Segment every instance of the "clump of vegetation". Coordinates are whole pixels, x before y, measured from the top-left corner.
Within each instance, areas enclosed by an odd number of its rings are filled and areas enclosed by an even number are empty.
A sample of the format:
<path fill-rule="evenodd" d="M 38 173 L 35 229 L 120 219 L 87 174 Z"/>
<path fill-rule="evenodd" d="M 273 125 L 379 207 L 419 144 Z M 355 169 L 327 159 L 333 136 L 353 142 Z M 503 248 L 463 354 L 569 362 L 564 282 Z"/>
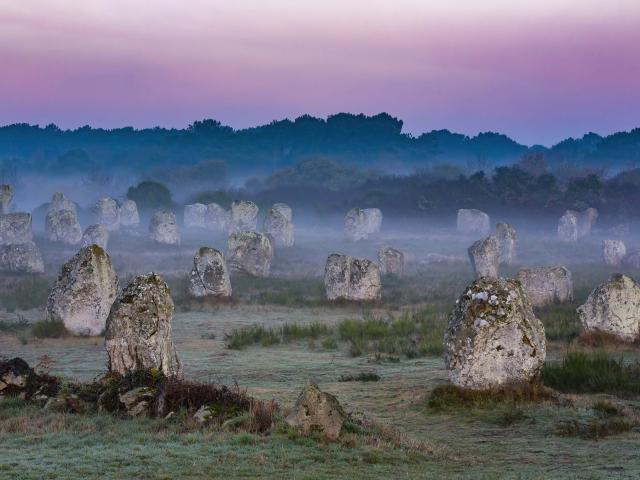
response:
<path fill-rule="evenodd" d="M 2 288 L 0 288 L 0 308 L 4 308 L 9 312 L 14 312 L 17 310 L 27 310 L 35 308 L 39 308 L 45 305 L 49 294 L 50 286 L 49 280 L 41 276 L 35 275 L 29 275 L 15 278 L 7 278 L 6 283 L 2 281 Z"/>
<path fill-rule="evenodd" d="M 623 357 L 603 352 L 588 353 L 584 352 L 569 352 L 561 363 L 546 363 L 542 371 L 542 380 L 544 384 L 563 392 L 574 393 L 607 393 L 622 396 L 636 395 L 640 393 L 640 367 L 637 363 L 626 364 Z"/>
<path fill-rule="evenodd" d="M 267 328 L 259 325 L 255 325 L 234 330 L 229 334 L 225 335 L 225 339 L 227 343 L 227 347 L 231 349 L 241 349 L 251 345 L 259 344 L 263 346 L 268 346 L 281 343 L 288 343 L 308 339 L 315 339 L 332 333 L 332 328 L 319 322 L 315 322 L 310 324 L 287 324 L 277 327 Z"/>
<path fill-rule="evenodd" d="M 41 338 L 58 338 L 66 336 L 68 333 L 65 327 L 63 322 L 46 320 L 40 320 L 32 325 L 31 332 L 34 337 Z"/>
<path fill-rule="evenodd" d="M 350 343 L 350 353 L 353 357 L 369 353 L 380 354 L 403 355 L 409 358 L 414 358 L 432 355 L 441 355 L 443 351 L 443 337 L 447 322 L 447 316 L 431 307 L 416 311 L 406 311 L 396 318 L 366 318 L 362 320 L 344 320 L 338 324 L 337 329 L 339 339 Z"/>
<path fill-rule="evenodd" d="M 626 419 L 621 408 L 611 402 L 602 400 L 597 402 L 592 406 L 589 418 L 585 419 L 573 419 L 560 421 L 555 431 L 557 435 L 566 436 L 577 437 L 585 439 L 597 440 L 609 436 L 624 433 L 631 430 L 635 424 Z"/>
<path fill-rule="evenodd" d="M 575 304 L 558 304 L 536 310 L 537 315 L 544 324 L 546 339 L 552 341 L 559 341 L 569 343 L 580 335 L 581 327 L 577 316 Z"/>
<path fill-rule="evenodd" d="M 30 324 L 24 317 L 20 316 L 17 321 L 0 320 L 0 332 L 5 333 L 17 333 L 30 329 Z"/>
<path fill-rule="evenodd" d="M 431 410 L 440 411 L 464 408 L 468 409 L 475 408 L 489 408 L 499 404 L 507 404 L 536 403 L 554 399 L 553 393 L 539 382 L 509 385 L 494 389 L 478 390 L 463 388 L 452 385 L 445 385 L 437 387 L 432 391 L 427 401 L 427 405 Z"/>
<path fill-rule="evenodd" d="M 341 375 L 339 379 L 340 382 L 378 382 L 381 378 L 377 373 L 373 372 L 358 372 L 360 373 L 354 374 Z"/>
<path fill-rule="evenodd" d="M 325 297 L 324 284 L 321 279 L 313 278 L 258 278 L 246 276 L 239 276 L 235 279 L 234 292 L 238 292 L 239 299 L 248 303 L 278 305 L 293 307 L 314 307 L 326 305 L 327 301 Z"/>

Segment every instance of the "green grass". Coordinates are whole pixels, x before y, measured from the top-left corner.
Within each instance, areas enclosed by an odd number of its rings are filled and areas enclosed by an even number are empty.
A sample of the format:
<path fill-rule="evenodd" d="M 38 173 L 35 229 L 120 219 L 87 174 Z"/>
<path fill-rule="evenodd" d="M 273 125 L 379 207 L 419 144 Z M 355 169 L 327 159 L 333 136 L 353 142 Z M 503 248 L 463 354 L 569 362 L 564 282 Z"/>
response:
<path fill-rule="evenodd" d="M 315 322 L 310 324 L 285 324 L 281 326 L 268 328 L 260 325 L 255 325 L 234 330 L 225 336 L 226 344 L 229 349 L 239 350 L 252 345 L 261 345 L 264 347 L 282 343 L 288 343 L 308 339 L 315 340 L 322 336 L 330 335 L 332 331 L 330 327 L 319 322 Z"/>
<path fill-rule="evenodd" d="M 576 437 L 588 440 L 597 440 L 602 438 L 627 432 L 635 426 L 634 422 L 625 418 L 624 413 L 620 407 L 608 401 L 601 400 L 594 403 L 589 411 L 581 418 L 565 420 L 561 420 L 556 427 L 555 432 L 557 435 L 569 437 Z"/>
<path fill-rule="evenodd" d="M 16 333 L 23 332 L 29 329 L 30 325 L 28 321 L 23 317 L 19 317 L 17 321 L 0 320 L 0 333 Z"/>
<path fill-rule="evenodd" d="M 579 322 L 575 304 L 555 304 L 539 310 L 536 313 L 544 325 L 546 338 L 550 341 L 557 341 L 569 343 L 580 335 L 581 331 L 581 326 Z"/>
<path fill-rule="evenodd" d="M 442 411 L 462 409 L 491 409 L 500 404 L 507 404 L 514 405 L 553 400 L 552 392 L 537 383 L 507 386 L 495 389 L 479 390 L 468 389 L 450 385 L 444 385 L 437 387 L 432 391 L 427 400 L 427 407 L 434 411 Z"/>
<path fill-rule="evenodd" d="M 4 274 L 6 277 L 0 286 L 0 309 L 5 309 L 9 312 L 14 312 L 20 310 L 26 310 L 43 307 L 46 303 L 51 285 L 50 279 L 39 275 L 28 275 L 12 276 Z"/>
<path fill-rule="evenodd" d="M 550 362 L 544 365 L 542 372 L 542 380 L 545 385 L 566 393 L 606 393 L 626 397 L 640 394 L 640 365 L 636 363 L 626 364 L 623 356 L 602 352 L 569 352 L 561 363 Z"/>

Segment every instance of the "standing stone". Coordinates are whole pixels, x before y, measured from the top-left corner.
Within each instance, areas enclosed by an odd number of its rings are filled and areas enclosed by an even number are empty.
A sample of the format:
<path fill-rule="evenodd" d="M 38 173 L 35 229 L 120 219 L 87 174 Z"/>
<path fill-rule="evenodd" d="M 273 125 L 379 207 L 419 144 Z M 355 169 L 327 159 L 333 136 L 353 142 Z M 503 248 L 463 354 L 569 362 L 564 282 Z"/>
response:
<path fill-rule="evenodd" d="M 116 297 L 118 286 L 118 280 L 109 257 L 99 245 L 91 245 L 81 249 L 73 258 L 63 265 L 61 273 L 48 297 L 46 313 L 49 321 L 63 322 L 67 330 L 76 335 L 87 335 L 92 336 L 99 335 L 104 331 L 107 318 L 112 305 Z"/>
<path fill-rule="evenodd" d="M 378 266 L 374 263 L 367 259 L 337 254 L 331 254 L 327 259 L 324 279 L 326 295 L 329 300 L 372 301 L 381 299 L 381 281 Z"/>
<path fill-rule="evenodd" d="M 459 209 L 457 213 L 457 231 L 464 234 L 476 234 L 485 235 L 489 233 L 490 229 L 490 217 L 486 213 L 476 209 Z"/>
<path fill-rule="evenodd" d="M 380 272 L 384 275 L 392 275 L 398 277 L 402 277 L 404 272 L 405 257 L 402 252 L 394 248 L 387 247 L 378 251 L 378 261 Z"/>
<path fill-rule="evenodd" d="M 380 231 L 383 216 L 381 210 L 374 208 L 365 209 L 353 208 L 345 215 L 344 231 L 348 239 L 352 241 L 367 240 L 369 236 Z"/>
<path fill-rule="evenodd" d="M 582 326 L 588 332 L 603 332 L 614 336 L 624 341 L 632 342 L 637 340 L 640 336 L 640 286 L 631 278 L 622 274 L 615 274 L 609 280 L 592 291 L 584 304 L 577 309 Z"/>
<path fill-rule="evenodd" d="M 578 220 L 578 238 L 583 238 L 589 236 L 591 233 L 592 229 L 596 222 L 599 215 L 598 209 L 593 208 L 587 208 L 587 209 L 577 214 Z"/>
<path fill-rule="evenodd" d="M 477 241 L 468 248 L 468 253 L 476 278 L 485 277 L 497 278 L 499 269 L 499 258 L 498 241 L 496 237 L 492 235 L 484 239 Z"/>
<path fill-rule="evenodd" d="M 189 294 L 194 297 L 203 297 L 210 296 L 224 298 L 229 298 L 232 294 L 232 288 L 223 253 L 215 249 L 206 247 L 201 247 L 194 257 L 194 265 L 190 277 L 188 288 Z"/>
<path fill-rule="evenodd" d="M 15 244 L 26 243 L 32 241 L 32 216 L 28 213 L 8 213 L 4 214 L 0 214 L 0 245 Z"/>
<path fill-rule="evenodd" d="M 195 204 L 187 205 L 184 208 L 184 216 L 183 221 L 185 228 L 205 228 L 205 215 L 208 207 L 200 203 Z"/>
<path fill-rule="evenodd" d="M 61 192 L 56 192 L 53 196 L 48 208 L 48 212 L 57 211 L 67 210 L 71 211 L 75 214 L 77 214 L 76 204 L 70 200 Z"/>
<path fill-rule="evenodd" d="M 518 239 L 517 234 L 513 226 L 507 223 L 498 223 L 496 226 L 496 236 L 498 243 L 499 259 L 499 263 L 507 265 L 511 265 L 516 262 L 517 253 Z"/>
<path fill-rule="evenodd" d="M 120 207 L 120 220 L 121 226 L 126 227 L 136 227 L 139 225 L 140 221 L 139 215 L 136 202 L 132 200 L 126 200 Z"/>
<path fill-rule="evenodd" d="M 255 231 L 257 227 L 258 206 L 254 202 L 248 201 L 234 201 L 231 206 L 230 222 L 229 227 L 230 234 L 231 233 L 246 231 Z"/>
<path fill-rule="evenodd" d="M 294 225 L 282 212 L 282 211 L 272 207 L 268 211 L 264 223 L 264 231 L 273 238 L 276 247 L 289 247 L 294 245 Z"/>
<path fill-rule="evenodd" d="M 13 196 L 11 185 L 5 184 L 0 185 L 0 214 L 7 214 L 9 213 L 12 200 Z"/>
<path fill-rule="evenodd" d="M 278 211 L 290 222 L 292 222 L 292 211 L 291 207 L 284 203 L 275 203 L 272 207 L 273 209 Z"/>
<path fill-rule="evenodd" d="M 538 307 L 542 307 L 555 302 L 564 303 L 572 302 L 574 297 L 571 272 L 566 267 L 537 267 L 521 269 L 518 273 L 518 279 L 521 283 L 533 306 Z"/>
<path fill-rule="evenodd" d="M 205 215 L 205 227 L 210 230 L 217 232 L 226 232 L 229 227 L 230 221 L 230 213 L 216 203 L 211 203 L 207 205 Z"/>
<path fill-rule="evenodd" d="M 82 230 L 78 221 L 75 211 L 71 210 L 59 210 L 55 209 L 48 211 L 45 220 L 45 232 L 47 240 L 54 242 L 59 242 L 70 245 L 76 245 L 82 240 Z"/>
<path fill-rule="evenodd" d="M 173 343 L 171 323 L 174 311 L 174 305 L 169 288 L 163 279 L 154 273 L 136 277 L 120 294 L 111 308 L 106 324 L 105 346 L 107 351 L 109 371 L 125 375 L 130 372 L 145 369 L 155 369 L 169 376 L 181 376 L 182 367 Z"/>
<path fill-rule="evenodd" d="M 626 254 L 626 247 L 623 241 L 616 240 L 603 240 L 603 259 L 605 264 L 609 266 L 620 266 Z"/>
<path fill-rule="evenodd" d="M 474 389 L 486 389 L 521 383 L 529 382 L 537 377 L 544 363 L 546 352 L 546 345 L 544 327 L 541 321 L 535 317 L 530 301 L 518 281 L 509 279 L 499 279 L 481 278 L 472 283 L 458 300 L 450 317 L 444 338 L 445 356 L 445 364 L 449 379 L 456 386 Z"/>
<path fill-rule="evenodd" d="M 557 232 L 559 240 L 566 243 L 573 243 L 577 242 L 578 238 L 578 218 L 575 212 L 567 210 L 563 216 L 559 219 Z"/>
<path fill-rule="evenodd" d="M 110 231 L 117 231 L 120 227 L 120 210 L 116 201 L 112 198 L 101 198 L 95 204 L 94 209 L 95 223 L 103 225 Z"/>
<path fill-rule="evenodd" d="M 4 272 L 27 273 L 40 273 L 44 272 L 44 263 L 40 252 L 35 243 L 31 241 L 25 243 L 5 245 L 0 245 L 0 271 Z"/>
<path fill-rule="evenodd" d="M 83 234 L 81 242 L 82 247 L 86 247 L 92 245 L 97 245 L 106 251 L 109 237 L 109 232 L 105 226 L 100 224 L 96 224 L 88 227 Z"/>
<path fill-rule="evenodd" d="M 229 237 L 227 250 L 229 267 L 231 271 L 258 277 L 265 277 L 269 276 L 270 268 L 274 252 L 272 243 L 270 239 L 267 235 L 258 232 L 250 231 L 232 233 Z"/>
<path fill-rule="evenodd" d="M 150 222 L 149 230 L 151 239 L 156 242 L 165 244 L 176 245 L 180 243 L 180 238 L 175 213 L 168 211 L 159 211 L 154 214 Z"/>
<path fill-rule="evenodd" d="M 341 432 L 343 425 L 347 418 L 347 415 L 339 403 L 336 397 L 320 390 L 316 384 L 308 383 L 301 392 L 294 407 L 286 418 L 286 422 L 292 427 L 299 429 L 304 435 L 308 435 L 314 432 L 320 432 L 329 440 L 337 440 Z"/>

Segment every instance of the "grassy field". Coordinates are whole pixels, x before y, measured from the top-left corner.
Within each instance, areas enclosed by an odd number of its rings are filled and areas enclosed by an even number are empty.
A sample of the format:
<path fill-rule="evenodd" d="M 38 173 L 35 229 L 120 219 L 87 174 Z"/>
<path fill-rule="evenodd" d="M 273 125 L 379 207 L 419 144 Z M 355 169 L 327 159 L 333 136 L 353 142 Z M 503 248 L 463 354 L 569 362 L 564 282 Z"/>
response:
<path fill-rule="evenodd" d="M 220 306 L 189 301 L 181 292 L 196 240 L 186 240 L 178 251 L 166 251 L 168 259 L 149 253 L 135 260 L 128 254 L 112 253 L 121 278 L 152 269 L 161 270 L 171 284 L 177 308 L 173 324 L 175 343 L 189 378 L 238 385 L 257 398 L 277 401 L 286 412 L 307 380 L 314 380 L 322 389 L 336 395 L 347 411 L 364 414 L 382 427 L 377 432 L 349 433 L 338 444 L 301 436 L 278 425 L 268 436 L 193 425 L 183 418 L 123 420 L 98 412 L 82 415 L 48 412 L 16 400 L 0 401 L 0 478 L 387 478 L 640 478 L 640 412 L 638 350 L 634 345 L 582 342 L 575 309 L 595 286 L 613 272 L 598 263 L 599 248 L 597 240 L 574 249 L 543 239 L 522 243 L 521 254 L 525 265 L 565 263 L 573 272 L 577 301 L 570 305 L 554 305 L 538 312 L 546 327 L 548 339 L 547 366 L 542 377 L 554 394 L 537 396 L 465 397 L 449 389 L 442 359 L 442 335 L 452 304 L 472 277 L 467 264 L 421 265 L 416 261 L 404 279 L 384 279 L 383 301 L 376 305 L 331 305 L 324 300 L 320 273 L 327 249 L 320 241 L 311 242 L 274 261 L 275 279 L 234 279 L 234 301 Z M 55 277 L 50 273 L 43 277 L 15 277 L 0 287 L 0 353 L 5 357 L 21 356 L 33 366 L 45 355 L 51 360 L 51 373 L 86 382 L 104 373 L 106 361 L 102 338 L 40 338 L 32 327 L 41 317 L 44 294 Z M 371 258 L 380 244 L 400 245 L 415 259 L 429 251 L 461 256 L 468 241 L 435 236 L 425 245 L 417 238 L 384 239 L 359 246 L 337 243 L 335 251 L 357 251 Z M 46 265 L 60 264 L 61 251 L 45 250 Z M 584 383 L 590 372 L 598 372 L 598 382 Z M 516 269 L 507 269 L 504 275 L 513 275 Z"/>

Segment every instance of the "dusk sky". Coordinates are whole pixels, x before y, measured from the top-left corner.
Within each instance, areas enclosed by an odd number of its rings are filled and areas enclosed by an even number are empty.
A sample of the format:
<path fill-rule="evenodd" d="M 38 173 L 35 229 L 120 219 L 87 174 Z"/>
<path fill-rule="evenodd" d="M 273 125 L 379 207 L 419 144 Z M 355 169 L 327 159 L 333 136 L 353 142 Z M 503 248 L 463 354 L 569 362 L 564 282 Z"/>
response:
<path fill-rule="evenodd" d="M 66 128 L 89 124 L 95 126 L 185 126 L 197 119 L 214 118 L 234 127 L 253 126 L 305 113 L 322 116 L 342 111 L 371 114 L 385 111 L 404 120 L 406 132 L 416 133 L 443 128 L 472 135 L 489 130 L 503 132 L 524 143 L 552 144 L 568 136 L 580 136 L 590 130 L 603 134 L 640 127 L 640 0 L 461 0 L 451 1 L 405 0 L 251 0 L 153 0 L 0 0 L 0 124 L 23 122 L 46 124 L 52 122 Z"/>

